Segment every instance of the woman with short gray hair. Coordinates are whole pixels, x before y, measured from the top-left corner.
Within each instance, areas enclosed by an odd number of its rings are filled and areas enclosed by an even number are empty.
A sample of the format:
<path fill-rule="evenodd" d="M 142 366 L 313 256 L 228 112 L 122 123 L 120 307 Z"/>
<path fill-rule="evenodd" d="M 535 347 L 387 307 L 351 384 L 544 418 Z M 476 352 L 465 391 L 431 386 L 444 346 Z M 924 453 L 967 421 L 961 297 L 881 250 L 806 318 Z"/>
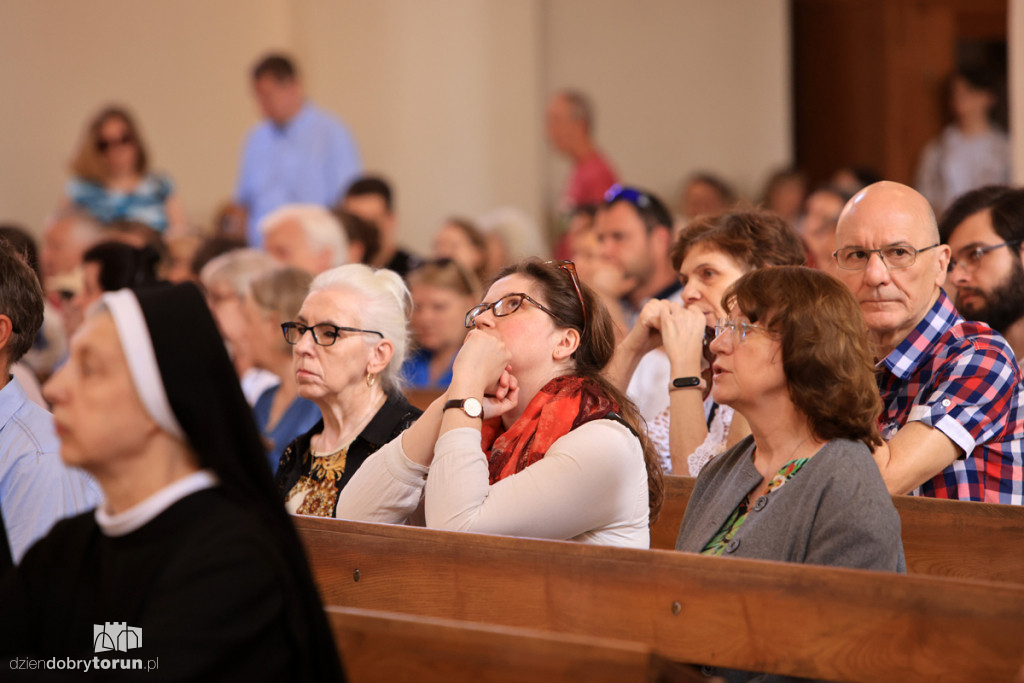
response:
<path fill-rule="evenodd" d="M 285 449 L 277 469 L 276 481 L 289 513 L 333 517 L 340 492 L 365 459 L 408 427 L 421 413 L 402 396 L 400 370 L 409 346 L 408 323 L 412 308 L 411 297 L 402 279 L 394 272 L 356 263 L 328 270 L 314 279 L 296 320 L 282 325 L 286 341 L 293 345 L 293 367 L 299 395 L 316 403 L 324 418 Z"/>

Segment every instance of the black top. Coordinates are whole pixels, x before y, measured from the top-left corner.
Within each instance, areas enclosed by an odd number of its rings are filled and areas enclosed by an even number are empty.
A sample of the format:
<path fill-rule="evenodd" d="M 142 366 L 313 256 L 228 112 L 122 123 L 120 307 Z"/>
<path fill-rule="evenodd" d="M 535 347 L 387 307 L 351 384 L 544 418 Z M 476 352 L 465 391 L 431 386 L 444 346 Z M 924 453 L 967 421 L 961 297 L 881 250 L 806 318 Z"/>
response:
<path fill-rule="evenodd" d="M 417 267 L 422 262 L 418 256 L 399 248 L 384 267 L 395 272 L 404 278 L 409 272 Z"/>
<path fill-rule="evenodd" d="M 63 521 L 28 551 L 20 565 L 0 582 L 0 649 L 6 661 L 12 657 L 141 660 L 143 666 L 157 661 L 157 670 L 116 672 L 111 669 L 66 674 L 76 680 L 302 680 L 311 657 L 308 633 L 297 610 L 300 589 L 276 538 L 259 519 L 218 487 L 189 494 L 139 529 L 118 538 L 102 534 L 92 511 Z M 141 648 L 96 653 L 94 628 L 110 622 L 140 629 Z"/>
<path fill-rule="evenodd" d="M 401 393 L 390 393 L 382 406 L 348 448 L 343 472 L 333 488 L 333 503 L 330 507 L 330 516 L 335 516 L 338 495 L 366 459 L 380 448 L 403 432 L 421 415 L 422 411 L 411 405 Z M 313 436 L 322 432 L 324 427 L 322 419 L 317 424 L 286 447 L 282 454 L 275 478 L 282 500 L 287 500 L 292 489 L 301 478 L 310 474 L 313 466 L 310 450 L 310 441 Z"/>

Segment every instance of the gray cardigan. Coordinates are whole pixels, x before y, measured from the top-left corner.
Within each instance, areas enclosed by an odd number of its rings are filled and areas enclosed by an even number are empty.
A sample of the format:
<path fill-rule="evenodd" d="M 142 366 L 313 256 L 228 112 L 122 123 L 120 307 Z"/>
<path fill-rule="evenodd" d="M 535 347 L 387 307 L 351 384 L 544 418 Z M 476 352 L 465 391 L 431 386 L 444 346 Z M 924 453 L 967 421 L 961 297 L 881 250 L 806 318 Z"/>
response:
<path fill-rule="evenodd" d="M 724 555 L 749 558 L 900 572 L 906 572 L 899 516 L 868 448 L 861 442 L 837 439 L 829 442 L 782 487 L 752 502 L 747 518 L 727 547 Z M 688 504 L 676 543 L 676 550 L 700 552 L 739 504 L 763 479 L 752 463 L 753 437 L 749 436 L 734 447 L 712 460 L 699 476 Z"/>

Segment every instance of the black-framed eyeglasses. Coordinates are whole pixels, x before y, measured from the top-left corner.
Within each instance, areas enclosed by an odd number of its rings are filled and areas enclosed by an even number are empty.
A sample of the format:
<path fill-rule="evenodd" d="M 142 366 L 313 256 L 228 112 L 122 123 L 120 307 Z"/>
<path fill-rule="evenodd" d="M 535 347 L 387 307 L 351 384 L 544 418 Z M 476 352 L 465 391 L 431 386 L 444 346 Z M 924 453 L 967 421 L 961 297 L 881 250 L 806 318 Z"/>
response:
<path fill-rule="evenodd" d="M 554 265 L 561 269 L 566 271 L 570 276 L 574 288 L 581 306 L 583 321 L 583 328 L 581 335 L 586 332 L 587 324 L 587 311 L 582 292 L 580 283 L 574 262 L 570 260 L 553 260 L 545 262 L 546 265 Z"/>
<path fill-rule="evenodd" d="M 634 205 L 641 208 L 647 209 L 652 206 L 652 200 L 649 194 L 635 188 L 614 184 L 604 193 L 604 201 L 608 204 L 621 200 L 625 200 Z"/>
<path fill-rule="evenodd" d="M 383 339 L 384 335 L 378 331 L 361 329 L 343 326 L 338 326 L 328 323 L 321 323 L 311 326 L 307 326 L 297 322 L 288 322 L 280 324 L 286 342 L 293 345 L 297 344 L 306 331 L 310 331 L 314 342 L 320 346 L 331 346 L 340 338 L 345 336 L 341 333 L 356 334 L 371 334 L 376 335 Z"/>
<path fill-rule="evenodd" d="M 998 248 L 1016 246 L 1021 244 L 1023 240 L 1013 240 L 993 245 L 967 247 L 961 250 L 955 258 L 951 258 L 948 269 L 951 272 L 959 265 L 968 270 L 975 270 L 980 264 L 981 260 L 984 255 Z"/>
<path fill-rule="evenodd" d="M 552 311 L 525 293 L 510 293 L 503 296 L 493 303 L 482 303 L 474 307 L 467 312 L 464 323 L 466 328 L 474 329 L 476 319 L 488 310 L 492 310 L 496 317 L 503 317 L 511 314 L 518 310 L 524 302 L 533 305 L 564 324 L 568 324 Z"/>
<path fill-rule="evenodd" d="M 858 271 L 866 268 L 872 254 L 878 254 L 884 265 L 889 269 L 902 269 L 910 267 L 914 264 L 919 253 L 936 248 L 940 244 L 935 244 L 919 249 L 908 245 L 897 244 L 885 246 L 879 249 L 867 249 L 857 246 L 842 247 L 833 253 L 833 257 L 838 267 L 845 270 Z"/>

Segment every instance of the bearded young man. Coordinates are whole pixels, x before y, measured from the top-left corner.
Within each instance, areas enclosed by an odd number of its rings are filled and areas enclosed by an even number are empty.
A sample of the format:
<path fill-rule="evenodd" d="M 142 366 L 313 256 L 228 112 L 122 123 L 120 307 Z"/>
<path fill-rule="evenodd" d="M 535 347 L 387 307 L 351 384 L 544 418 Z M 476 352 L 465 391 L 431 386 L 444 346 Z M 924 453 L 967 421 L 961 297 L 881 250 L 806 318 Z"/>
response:
<path fill-rule="evenodd" d="M 952 254 L 948 286 L 952 289 L 957 310 L 965 319 L 984 322 L 1005 337 L 1019 361 L 1024 353 L 1024 258 L 1021 253 L 1024 240 L 1024 191 L 1004 186 L 987 186 L 967 193 L 958 198 L 943 217 L 939 227 L 942 240 L 950 246 Z"/>

